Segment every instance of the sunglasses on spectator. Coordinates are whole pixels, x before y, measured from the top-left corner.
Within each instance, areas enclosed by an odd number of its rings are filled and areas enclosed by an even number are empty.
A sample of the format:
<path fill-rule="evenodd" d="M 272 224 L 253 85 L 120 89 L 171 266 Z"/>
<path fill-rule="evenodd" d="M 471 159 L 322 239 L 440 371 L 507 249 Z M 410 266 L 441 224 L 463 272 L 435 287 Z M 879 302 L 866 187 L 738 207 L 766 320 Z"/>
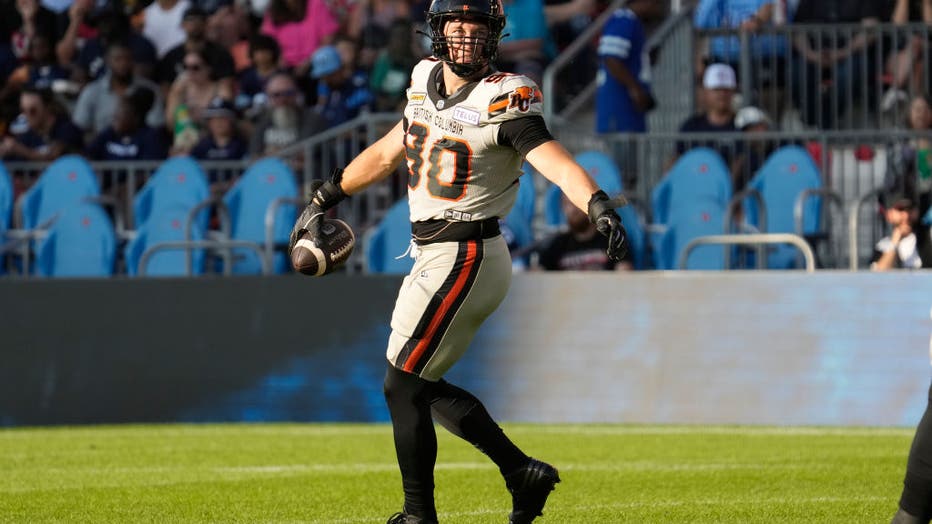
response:
<path fill-rule="evenodd" d="M 22 113 L 23 113 L 27 115 L 35 115 L 39 114 L 40 110 L 40 106 L 25 106 L 21 108 Z"/>
<path fill-rule="evenodd" d="M 185 70 L 194 71 L 198 71 L 204 68 L 202 64 L 194 63 L 186 63 L 184 64 L 184 68 Z"/>
<path fill-rule="evenodd" d="M 294 95 L 298 94 L 296 89 L 287 89 L 289 90 L 275 91 L 269 93 L 269 97 L 273 99 L 277 99 L 296 96 Z"/>

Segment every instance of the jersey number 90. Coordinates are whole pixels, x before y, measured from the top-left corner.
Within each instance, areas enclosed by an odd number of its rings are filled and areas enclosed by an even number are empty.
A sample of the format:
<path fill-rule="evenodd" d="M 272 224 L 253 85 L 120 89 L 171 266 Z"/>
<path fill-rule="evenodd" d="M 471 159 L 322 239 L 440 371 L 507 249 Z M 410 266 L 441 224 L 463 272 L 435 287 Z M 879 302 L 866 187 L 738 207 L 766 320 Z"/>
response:
<path fill-rule="evenodd" d="M 422 176 L 427 176 L 427 192 L 434 198 L 455 201 L 465 196 L 471 170 L 471 161 L 472 151 L 468 143 L 464 140 L 448 137 L 433 141 L 429 149 L 424 148 L 429 139 L 430 131 L 428 127 L 418 122 L 412 122 L 408 127 L 405 144 L 409 175 L 408 186 L 413 190 L 419 186 Z M 444 164 L 444 155 L 452 155 L 448 163 Z M 423 173 L 426 159 L 427 171 Z"/>

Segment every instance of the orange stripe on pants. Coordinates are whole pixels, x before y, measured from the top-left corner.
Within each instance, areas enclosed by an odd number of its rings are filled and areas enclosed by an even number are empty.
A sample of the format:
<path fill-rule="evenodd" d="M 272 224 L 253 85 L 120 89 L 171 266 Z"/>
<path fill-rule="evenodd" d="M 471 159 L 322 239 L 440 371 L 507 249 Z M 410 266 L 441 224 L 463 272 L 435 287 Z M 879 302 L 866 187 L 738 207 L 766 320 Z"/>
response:
<path fill-rule="evenodd" d="M 476 258 L 477 246 L 476 241 L 468 241 L 466 255 L 463 268 L 449 293 L 445 296 L 440 306 L 433 316 L 423 337 L 414 349 L 404 365 L 404 372 L 413 372 L 414 367 L 429 345 L 442 321 L 463 289 L 469 277 Z"/>

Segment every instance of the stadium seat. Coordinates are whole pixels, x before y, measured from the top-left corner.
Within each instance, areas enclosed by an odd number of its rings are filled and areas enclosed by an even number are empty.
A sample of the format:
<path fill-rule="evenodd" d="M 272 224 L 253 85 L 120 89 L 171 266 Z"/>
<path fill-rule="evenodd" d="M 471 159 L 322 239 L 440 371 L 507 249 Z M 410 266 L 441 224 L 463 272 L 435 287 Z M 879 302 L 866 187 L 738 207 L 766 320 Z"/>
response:
<path fill-rule="evenodd" d="M 761 193 L 766 207 L 766 230 L 770 233 L 797 233 L 794 214 L 796 201 L 804 190 L 821 188 L 822 184 L 818 168 L 807 151 L 800 146 L 791 145 L 782 147 L 770 155 L 755 177 L 749 183 L 749 187 Z M 769 269 L 790 269 L 799 266 L 798 249 L 787 245 L 779 245 L 768 249 L 767 264 Z M 810 235 L 818 232 L 820 225 L 821 197 L 809 197 L 804 204 L 803 235 Z M 747 199 L 745 206 L 748 222 L 756 226 L 760 225 L 758 206 L 754 199 Z"/>
<path fill-rule="evenodd" d="M 688 151 L 678 159 L 670 170 L 657 185 L 652 192 L 652 210 L 653 220 L 658 224 L 668 224 L 672 210 L 689 202 L 706 198 L 712 198 L 726 207 L 732 195 L 732 188 L 730 171 L 719 153 L 709 148 L 701 147 Z"/>
<path fill-rule="evenodd" d="M 48 222 L 58 213 L 64 209 L 89 197 L 99 196 L 99 187 L 96 175 L 88 162 L 82 157 L 75 155 L 67 155 L 56 160 L 46 168 L 31 188 L 20 196 L 18 203 L 21 216 L 21 227 L 26 230 L 32 230 Z"/>
<path fill-rule="evenodd" d="M 116 252 L 116 236 L 113 225 L 108 215 L 99 205 L 91 203 L 78 203 L 70 206 L 61 211 L 48 229 L 48 236 L 36 242 L 35 272 L 40 276 L 57 277 L 104 277 L 113 275 Z"/>
<path fill-rule="evenodd" d="M 620 171 L 614 161 L 607 154 L 596 151 L 586 151 L 576 155 L 575 159 L 611 198 L 624 190 Z M 557 227 L 565 223 L 565 217 L 562 210 L 561 202 L 562 192 L 558 186 L 552 184 L 545 195 L 544 210 L 544 217 L 547 225 Z"/>
<path fill-rule="evenodd" d="M 413 266 L 413 259 L 408 256 L 399 257 L 410 246 L 411 234 L 410 212 L 406 196 L 394 204 L 388 211 L 377 226 L 368 234 L 365 240 L 365 256 L 367 271 L 373 273 L 407 274 Z"/>
<path fill-rule="evenodd" d="M 528 162 L 524 162 L 522 169 L 523 173 L 519 180 L 519 189 L 515 205 L 510 214 L 518 213 L 515 218 L 520 218 L 529 224 L 533 223 L 533 220 L 536 213 L 536 192 L 535 179 L 540 175 Z"/>
<path fill-rule="evenodd" d="M 134 223 L 136 230 L 140 228 L 153 216 L 162 210 L 178 207 L 189 210 L 208 199 L 210 195 L 206 176 L 202 168 L 192 157 L 173 157 L 162 163 L 136 196 L 133 203 Z M 209 210 L 205 208 L 197 217 L 198 226 L 205 231 L 208 226 Z"/>
<path fill-rule="evenodd" d="M 650 266 L 647 259 L 646 238 L 644 227 L 636 210 L 629 205 L 618 209 L 620 215 L 626 231 L 628 240 L 628 246 L 631 256 L 633 267 L 638 270 L 646 269 Z"/>
<path fill-rule="evenodd" d="M 502 233 L 512 251 L 529 247 L 534 242 L 533 225 L 536 203 L 536 193 L 535 184 L 536 170 L 526 161 L 522 168 L 523 174 L 519 179 L 518 193 L 515 204 L 510 212 L 501 222 Z M 520 263 L 526 266 L 528 261 L 526 256 L 520 256 Z"/>
<path fill-rule="evenodd" d="M 6 234 L 10 227 L 12 218 L 13 200 L 14 191 L 11 177 L 5 168 L 0 162 L 0 276 L 6 272 L 5 254 Z"/>
<path fill-rule="evenodd" d="M 659 252 L 657 263 L 658 269 L 678 269 L 679 258 L 683 250 L 690 241 L 699 236 L 716 235 L 723 234 L 725 207 L 715 198 L 701 198 L 690 202 L 685 202 L 671 209 L 668 226 L 659 243 Z M 686 269 L 719 270 L 724 269 L 724 248 L 718 244 L 693 248 L 687 261 Z"/>
<path fill-rule="evenodd" d="M 147 250 L 160 243 L 185 241 L 185 224 L 190 209 L 182 205 L 174 207 L 157 209 L 137 231 L 137 235 L 127 245 L 124 252 L 128 274 L 134 276 L 138 274 L 141 257 Z M 145 271 L 146 276 L 186 276 L 186 253 L 184 249 L 171 249 L 157 252 L 149 258 Z M 205 254 L 203 249 L 194 249 L 192 253 L 192 275 L 202 275 L 205 270 Z M 204 240 L 205 230 L 197 224 L 192 224 L 191 240 Z"/>
<path fill-rule="evenodd" d="M 10 227 L 12 217 L 13 199 L 14 192 L 12 179 L 4 165 L 0 162 L 0 244 L 2 244 L 3 233 Z"/>
<path fill-rule="evenodd" d="M 277 158 L 267 157 L 251 165 L 237 182 L 225 195 L 223 200 L 230 214 L 232 239 L 248 241 L 263 245 L 266 240 L 266 214 L 275 200 L 282 198 L 294 199 L 299 197 L 298 188 L 294 174 L 290 168 Z M 274 241 L 278 244 L 287 243 L 296 217 L 296 207 L 290 203 L 277 206 L 274 222 Z M 234 260 L 232 271 L 237 274 L 259 274 L 263 268 L 256 252 L 241 248 L 233 250 Z M 285 253 L 275 252 L 272 270 L 276 273 L 284 273 L 289 271 L 290 266 Z"/>
<path fill-rule="evenodd" d="M 650 238 L 655 262 L 658 268 L 667 268 L 659 261 L 666 260 L 669 255 L 662 253 L 664 229 L 671 223 L 671 215 L 675 210 L 698 200 L 711 199 L 718 203 L 722 209 L 726 209 L 732 195 L 732 188 L 730 171 L 719 153 L 709 148 L 699 147 L 690 150 L 683 154 L 654 188 L 651 195 L 651 213 L 654 221 Z"/>

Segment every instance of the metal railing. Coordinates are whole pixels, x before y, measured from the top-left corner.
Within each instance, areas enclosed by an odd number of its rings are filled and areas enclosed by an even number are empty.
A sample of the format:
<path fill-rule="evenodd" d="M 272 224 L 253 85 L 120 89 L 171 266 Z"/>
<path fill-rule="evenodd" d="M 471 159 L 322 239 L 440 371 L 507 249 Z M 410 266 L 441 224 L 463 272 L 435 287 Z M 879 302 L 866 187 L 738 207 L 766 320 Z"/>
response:
<path fill-rule="evenodd" d="M 804 238 L 794 234 L 782 233 L 770 233 L 768 234 L 709 235 L 695 238 L 688 242 L 679 255 L 678 268 L 682 270 L 687 269 L 688 257 L 692 250 L 700 246 L 722 244 L 728 245 L 789 244 L 798 248 L 805 258 L 805 271 L 811 273 L 815 271 L 815 257 L 811 247 Z"/>
<path fill-rule="evenodd" d="M 223 262 L 223 275 L 232 276 L 233 256 L 232 250 L 238 248 L 253 250 L 258 255 L 262 268 L 262 274 L 267 275 L 271 273 L 271 268 L 260 246 L 252 242 L 232 240 L 190 240 L 187 241 L 161 242 L 150 247 L 140 256 L 138 270 L 138 276 L 146 276 L 149 260 L 158 252 L 170 250 L 184 250 L 186 255 L 185 260 L 185 273 L 188 277 L 193 275 L 193 249 L 212 249 L 218 253 Z"/>
<path fill-rule="evenodd" d="M 922 23 L 897 24 L 885 23 L 867 24 L 844 24 L 789 24 L 752 33 L 735 28 L 697 29 L 696 34 L 707 60 L 731 64 L 738 73 L 739 90 L 744 105 L 755 105 L 765 109 L 777 122 L 791 108 L 797 123 L 822 129 L 864 129 L 905 125 L 909 96 L 929 91 L 930 26 Z M 895 64 L 908 64 L 907 68 Z"/>

